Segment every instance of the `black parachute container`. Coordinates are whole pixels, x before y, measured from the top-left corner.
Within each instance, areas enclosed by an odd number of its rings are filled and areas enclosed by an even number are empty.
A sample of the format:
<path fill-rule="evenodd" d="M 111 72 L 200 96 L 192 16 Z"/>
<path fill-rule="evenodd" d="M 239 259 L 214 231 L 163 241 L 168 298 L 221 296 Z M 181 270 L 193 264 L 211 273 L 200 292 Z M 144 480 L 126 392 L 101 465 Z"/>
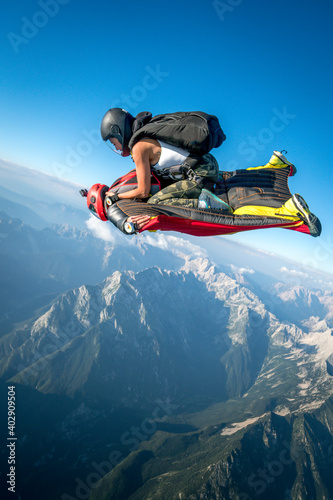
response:
<path fill-rule="evenodd" d="M 162 114 L 154 116 L 146 123 L 136 130 L 136 124 L 139 120 L 140 114 L 138 115 L 137 120 L 133 125 L 134 132 L 129 143 L 130 150 L 140 140 L 146 137 L 162 141 L 170 145 L 187 150 L 192 155 L 201 156 L 218 147 L 223 143 L 226 137 L 221 127 L 217 117 L 200 111 L 193 112 L 178 112 L 167 114 Z"/>

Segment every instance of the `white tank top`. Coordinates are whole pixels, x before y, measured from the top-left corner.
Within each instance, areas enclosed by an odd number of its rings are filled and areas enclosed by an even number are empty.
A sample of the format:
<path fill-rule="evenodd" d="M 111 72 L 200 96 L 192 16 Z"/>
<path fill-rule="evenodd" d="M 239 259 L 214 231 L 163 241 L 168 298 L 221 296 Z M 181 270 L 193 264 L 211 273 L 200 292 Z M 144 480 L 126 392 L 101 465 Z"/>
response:
<path fill-rule="evenodd" d="M 151 166 L 156 170 L 161 170 L 177 165 L 181 165 L 189 155 L 189 152 L 185 150 L 165 143 L 161 141 L 158 141 L 161 147 L 161 153 L 160 158 L 157 164 Z"/>

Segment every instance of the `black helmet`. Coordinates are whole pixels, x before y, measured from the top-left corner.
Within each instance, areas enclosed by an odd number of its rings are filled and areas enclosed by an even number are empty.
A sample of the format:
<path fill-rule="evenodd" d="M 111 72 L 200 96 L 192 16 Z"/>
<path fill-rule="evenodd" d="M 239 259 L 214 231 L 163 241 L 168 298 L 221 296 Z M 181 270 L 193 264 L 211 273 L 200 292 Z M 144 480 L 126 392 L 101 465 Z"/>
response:
<path fill-rule="evenodd" d="M 128 144 L 132 135 L 132 126 L 134 121 L 134 117 L 130 113 L 125 110 L 121 108 L 112 108 L 105 114 L 102 120 L 101 125 L 101 136 L 104 141 L 108 141 L 112 137 L 116 138 L 120 142 L 122 146 L 122 156 L 129 156 L 130 152 Z"/>

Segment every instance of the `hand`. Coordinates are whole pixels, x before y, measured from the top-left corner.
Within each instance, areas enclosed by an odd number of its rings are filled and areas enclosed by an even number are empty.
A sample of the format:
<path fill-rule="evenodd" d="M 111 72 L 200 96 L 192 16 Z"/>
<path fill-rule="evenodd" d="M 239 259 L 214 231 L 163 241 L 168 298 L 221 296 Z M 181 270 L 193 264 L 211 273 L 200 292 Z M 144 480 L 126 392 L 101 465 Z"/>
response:
<path fill-rule="evenodd" d="M 107 191 L 105 197 L 105 202 L 107 206 L 111 206 L 114 203 L 119 200 L 119 198 L 118 194 L 111 191 Z"/>
<path fill-rule="evenodd" d="M 138 230 L 142 229 L 150 220 L 150 216 L 146 215 L 140 215 L 136 216 L 131 216 L 126 220 L 129 222 L 136 223 Z"/>

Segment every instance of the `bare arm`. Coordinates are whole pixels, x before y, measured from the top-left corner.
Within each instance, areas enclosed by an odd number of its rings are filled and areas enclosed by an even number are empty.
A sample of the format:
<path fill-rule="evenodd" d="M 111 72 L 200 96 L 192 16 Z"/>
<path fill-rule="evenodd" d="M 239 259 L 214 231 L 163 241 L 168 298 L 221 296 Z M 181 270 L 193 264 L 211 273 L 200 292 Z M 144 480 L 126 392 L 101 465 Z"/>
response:
<path fill-rule="evenodd" d="M 135 144 L 132 151 L 132 155 L 136 166 L 137 182 L 137 186 L 135 189 L 118 194 L 119 199 L 148 198 L 150 193 L 151 185 L 151 164 L 155 164 L 158 160 L 160 155 L 160 147 L 156 140 L 144 139 Z M 127 222 L 131 222 L 135 224 L 138 230 L 142 229 L 150 220 L 150 216 L 146 215 L 139 215 L 137 216 L 132 216 L 126 219 Z M 106 195 L 111 196 L 115 193 L 108 191 Z M 118 223 L 111 220 L 119 228 Z"/>
<path fill-rule="evenodd" d="M 148 198 L 150 193 L 151 183 L 151 170 L 150 166 L 151 148 L 151 144 L 144 141 L 139 141 L 133 148 L 132 155 L 136 166 L 137 180 L 137 187 L 129 191 L 122 193 L 118 193 L 119 199 Z M 105 194 L 110 196 L 114 193 L 109 191 Z"/>

